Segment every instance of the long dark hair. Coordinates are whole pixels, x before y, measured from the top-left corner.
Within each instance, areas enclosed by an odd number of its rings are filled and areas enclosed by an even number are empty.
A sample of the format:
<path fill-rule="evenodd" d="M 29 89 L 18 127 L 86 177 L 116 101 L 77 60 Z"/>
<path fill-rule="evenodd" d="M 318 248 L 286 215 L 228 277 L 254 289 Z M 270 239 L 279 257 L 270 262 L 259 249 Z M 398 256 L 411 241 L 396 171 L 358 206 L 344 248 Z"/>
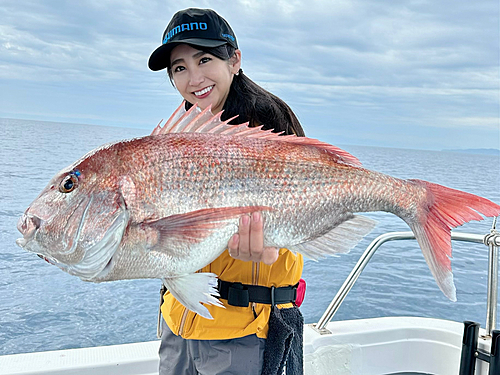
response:
<path fill-rule="evenodd" d="M 238 117 L 229 123 L 232 124 L 237 124 L 249 121 L 250 126 L 256 126 L 263 125 L 263 129 L 272 129 L 276 132 L 284 132 L 284 134 L 294 134 L 298 136 L 306 136 L 299 121 L 294 113 L 291 109 L 283 100 L 261 87 L 245 75 L 241 69 L 236 76 L 234 76 L 229 93 L 223 108 L 222 120 L 226 120 L 237 115 Z M 219 47 L 211 48 L 196 46 L 192 47 L 210 54 L 225 61 L 229 60 L 235 53 L 235 48 L 227 44 Z M 173 85 L 173 77 L 170 62 L 167 69 L 171 81 Z M 193 104 L 186 101 L 186 109 L 189 109 Z"/>

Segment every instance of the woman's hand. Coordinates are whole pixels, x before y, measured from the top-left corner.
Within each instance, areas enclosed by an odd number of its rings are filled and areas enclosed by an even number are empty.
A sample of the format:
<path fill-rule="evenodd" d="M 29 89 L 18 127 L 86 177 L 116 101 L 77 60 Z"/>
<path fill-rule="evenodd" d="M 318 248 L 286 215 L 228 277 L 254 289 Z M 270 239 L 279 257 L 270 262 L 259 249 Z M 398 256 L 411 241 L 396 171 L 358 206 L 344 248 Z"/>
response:
<path fill-rule="evenodd" d="M 245 215 L 240 218 L 239 225 L 239 229 L 238 233 L 233 235 L 228 244 L 229 253 L 233 258 L 245 261 L 263 262 L 269 265 L 273 264 L 278 259 L 278 249 L 274 247 L 264 247 L 263 238 L 263 222 L 261 212 L 254 212 L 251 216 Z"/>

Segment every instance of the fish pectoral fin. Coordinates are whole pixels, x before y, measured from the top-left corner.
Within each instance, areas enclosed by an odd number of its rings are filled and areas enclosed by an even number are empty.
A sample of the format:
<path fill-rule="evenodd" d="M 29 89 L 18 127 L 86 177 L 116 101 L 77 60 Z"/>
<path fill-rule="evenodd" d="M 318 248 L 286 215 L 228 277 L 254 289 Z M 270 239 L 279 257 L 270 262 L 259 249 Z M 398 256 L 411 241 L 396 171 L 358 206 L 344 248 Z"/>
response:
<path fill-rule="evenodd" d="M 213 318 L 206 307 L 201 304 L 203 303 L 220 306 L 224 308 L 224 305 L 215 297 L 219 296 L 217 288 L 217 275 L 210 273 L 196 273 L 192 274 L 188 274 L 177 277 L 163 279 L 163 283 L 174 297 L 183 305 L 190 310 L 207 319 L 213 319 Z"/>
<path fill-rule="evenodd" d="M 347 253 L 367 234 L 375 227 L 376 221 L 366 217 L 358 215 L 349 215 L 347 219 L 336 226 L 324 235 L 309 241 L 290 247 L 291 250 L 299 252 L 309 258 L 316 260 L 323 258 L 328 255 L 332 255 L 342 253 Z"/>
<path fill-rule="evenodd" d="M 247 207 L 233 207 L 211 208 L 194 211 L 170 216 L 155 221 L 147 222 L 142 224 L 158 230 L 160 236 L 158 242 L 161 244 L 168 243 L 173 240 L 187 241 L 192 243 L 196 243 L 200 242 L 214 232 L 227 224 L 227 220 L 238 218 L 242 215 L 257 212 L 268 211 L 272 208 L 264 206 L 249 206 Z"/>

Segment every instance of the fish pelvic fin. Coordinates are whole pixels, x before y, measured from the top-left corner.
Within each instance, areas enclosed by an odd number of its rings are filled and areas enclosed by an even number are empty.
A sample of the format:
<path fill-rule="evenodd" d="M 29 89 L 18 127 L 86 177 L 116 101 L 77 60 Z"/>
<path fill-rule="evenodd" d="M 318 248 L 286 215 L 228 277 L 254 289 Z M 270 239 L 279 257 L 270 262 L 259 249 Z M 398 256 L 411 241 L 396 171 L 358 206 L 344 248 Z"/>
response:
<path fill-rule="evenodd" d="M 425 187 L 427 191 L 427 200 L 423 202 L 417 210 L 416 219 L 406 221 L 414 233 L 429 267 L 441 291 L 452 301 L 456 301 L 456 290 L 453 280 L 451 265 L 452 252 L 451 243 L 451 229 L 473 220 L 484 220 L 480 213 L 486 217 L 500 216 L 500 206 L 484 198 L 471 194 L 421 180 L 408 180 L 414 183 Z"/>
<path fill-rule="evenodd" d="M 227 224 L 227 220 L 238 218 L 242 215 L 255 212 L 270 211 L 272 208 L 265 206 L 247 206 L 243 207 L 232 207 L 210 208 L 198 210 L 181 214 L 172 215 L 155 221 L 144 222 L 142 225 L 157 229 L 160 235 L 159 241 L 160 247 L 166 242 L 174 240 L 185 242 L 195 243 L 200 242 L 209 236 L 215 231 Z"/>
<path fill-rule="evenodd" d="M 210 273 L 194 273 L 176 277 L 163 279 L 164 284 L 170 292 L 183 306 L 205 318 L 209 319 L 213 319 L 213 318 L 208 310 L 203 304 L 214 305 L 224 308 L 224 306 L 218 299 L 219 296 L 217 288 L 217 275 Z"/>
<path fill-rule="evenodd" d="M 376 221 L 364 216 L 349 214 L 345 220 L 336 226 L 324 235 L 307 242 L 292 246 L 290 250 L 302 253 L 305 256 L 313 260 L 317 260 L 325 257 L 331 255 L 346 253 L 356 246 L 357 243 L 375 227 Z"/>
<path fill-rule="evenodd" d="M 352 166 L 360 167 L 361 163 L 357 158 L 346 151 L 340 148 L 315 139 L 304 137 L 298 137 L 294 135 L 279 135 L 283 133 L 275 133 L 270 130 L 262 130 L 263 126 L 254 127 L 250 127 L 248 122 L 237 125 L 231 125 L 228 123 L 237 117 L 231 118 L 225 121 L 221 120 L 222 111 L 215 115 L 212 114 L 210 106 L 202 111 L 195 103 L 187 112 L 185 109 L 185 102 L 183 102 L 166 122 L 162 127 L 160 123 L 152 132 L 151 136 L 173 133 L 206 133 L 223 135 L 265 139 L 275 141 L 291 143 L 313 147 L 321 150 L 333 156 L 339 161 Z"/>

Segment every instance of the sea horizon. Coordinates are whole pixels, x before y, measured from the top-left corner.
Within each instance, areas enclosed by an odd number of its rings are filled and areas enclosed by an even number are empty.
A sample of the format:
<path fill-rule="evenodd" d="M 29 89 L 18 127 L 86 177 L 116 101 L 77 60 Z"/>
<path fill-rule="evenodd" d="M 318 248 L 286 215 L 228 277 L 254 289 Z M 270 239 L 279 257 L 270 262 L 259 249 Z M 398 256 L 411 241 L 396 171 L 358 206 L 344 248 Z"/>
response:
<path fill-rule="evenodd" d="M 408 150 L 431 151 L 453 152 L 492 155 L 500 155 L 500 148 L 446 148 L 424 148 L 412 147 L 408 148 L 393 146 L 386 146 L 374 144 L 364 144 L 340 143 L 336 146 L 352 146 L 371 147 L 390 148 Z M 145 126 L 129 126 L 98 124 L 93 124 L 82 122 L 69 122 L 63 121 L 41 120 L 35 120 L 22 118 L 0 117 L 0 122 L 4 120 L 9 121 L 32 122 L 49 123 L 73 126 L 91 126 L 111 128 L 117 128 L 142 130 L 146 131 L 143 136 L 149 135 L 148 130 L 153 131 L 151 130 L 159 124 L 152 124 L 151 127 Z M 161 122 L 165 122 L 167 120 L 162 118 Z"/>

